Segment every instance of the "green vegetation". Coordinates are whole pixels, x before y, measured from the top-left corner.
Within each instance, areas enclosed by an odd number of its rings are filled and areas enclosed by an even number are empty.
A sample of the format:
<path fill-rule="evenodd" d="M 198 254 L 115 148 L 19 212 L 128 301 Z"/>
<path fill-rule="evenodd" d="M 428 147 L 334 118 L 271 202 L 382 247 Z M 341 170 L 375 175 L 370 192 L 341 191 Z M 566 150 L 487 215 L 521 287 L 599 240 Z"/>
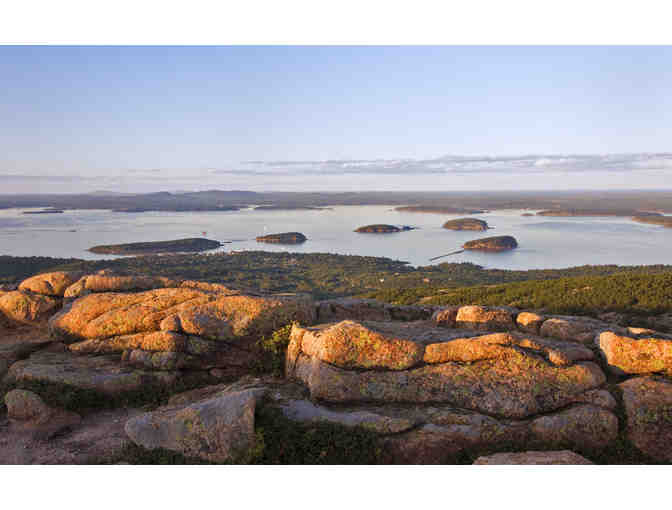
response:
<path fill-rule="evenodd" d="M 285 465 L 308 464 L 378 464 L 381 453 L 376 434 L 359 427 L 349 427 L 324 423 L 307 425 L 291 421 L 284 417 L 281 411 L 265 406 L 256 416 L 256 427 L 258 439 L 263 440 L 263 448 L 252 462 L 256 464 L 281 464 Z"/>
<path fill-rule="evenodd" d="M 161 448 L 149 450 L 130 442 L 123 450 L 120 454 L 110 459 L 101 459 L 101 464 L 114 464 L 127 463 L 133 465 L 205 465 L 213 463 L 197 458 L 188 458 L 177 452 Z"/>
<path fill-rule="evenodd" d="M 262 338 L 258 343 L 259 347 L 265 357 L 256 371 L 263 374 L 268 373 L 282 377 L 284 373 L 285 355 L 290 340 L 290 336 L 293 324 L 289 324 L 273 332 L 271 336 Z"/>
<path fill-rule="evenodd" d="M 423 298 L 437 296 L 453 289 L 468 286 L 502 284 L 515 282 L 589 276 L 603 276 L 615 274 L 658 274 L 672 271 L 672 266 L 619 266 L 615 265 L 587 266 L 559 269 L 517 271 L 498 269 L 487 269 L 472 263 L 450 263 L 414 268 L 401 261 L 380 257 L 351 256 L 321 253 L 278 253 L 258 251 L 235 253 L 189 254 L 158 256 L 131 257 L 122 259 L 90 261 L 41 257 L 18 257 L 0 256 L 0 283 L 16 283 L 37 273 L 59 270 L 79 270 L 91 273 L 103 269 L 121 270 L 131 273 L 203 280 L 248 289 L 266 292 L 295 292 L 308 293 L 317 299 L 346 296 L 361 295 L 399 304 L 415 304 Z"/>
<path fill-rule="evenodd" d="M 607 311 L 612 311 L 642 315 L 658 314 L 672 311 L 672 270 L 656 274 L 626 272 L 605 276 L 586 276 L 521 282 L 499 285 L 478 286 L 454 289 L 419 288 L 396 292 L 384 291 L 372 293 L 368 296 L 397 304 L 410 304 L 419 302 L 438 305 L 476 304 L 496 306 L 509 306 L 542 310 L 552 313 L 563 313 L 584 315 Z"/>
<path fill-rule="evenodd" d="M 47 257 L 22 257 L 0 256 L 0 284 L 5 283 L 16 283 L 35 274 L 49 271 L 53 268 L 65 265 L 74 264 L 82 261 L 73 258 L 67 259 L 63 259 Z"/>

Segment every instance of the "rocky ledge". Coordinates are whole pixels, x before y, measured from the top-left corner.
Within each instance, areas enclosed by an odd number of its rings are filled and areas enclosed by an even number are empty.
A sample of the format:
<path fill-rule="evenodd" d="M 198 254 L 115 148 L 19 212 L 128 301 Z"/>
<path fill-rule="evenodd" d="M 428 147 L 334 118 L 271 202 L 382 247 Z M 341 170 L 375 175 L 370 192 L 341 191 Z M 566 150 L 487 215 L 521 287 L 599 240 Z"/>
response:
<path fill-rule="evenodd" d="M 463 230 L 476 231 L 483 231 L 488 230 L 489 227 L 486 221 L 481 220 L 473 218 L 462 218 L 458 219 L 450 220 L 443 224 L 443 228 L 445 229 L 461 231 Z"/>
<path fill-rule="evenodd" d="M 436 308 L 399 306 L 349 298 L 315 302 L 307 297 L 260 295 L 214 283 L 103 272 L 94 274 L 48 273 L 30 278 L 0 297 L 0 371 L 7 414 L 0 415 L 0 463 L 58 462 L 65 463 L 100 462 L 120 457 L 127 448 L 166 451 L 207 462 L 257 462 L 266 450 L 314 452 L 317 442 L 332 453 L 341 447 L 340 462 L 349 462 L 365 446 L 374 457 L 355 457 L 361 461 L 389 463 L 453 463 L 466 457 L 479 464 L 605 462 L 626 449 L 640 461 L 672 463 L 672 336 L 637 327 L 626 327 L 587 317 L 548 315 L 508 307 L 458 306 Z M 284 378 L 264 365 L 270 351 L 284 361 Z M 341 446 L 334 434 L 348 442 L 360 437 L 358 446 Z"/>
<path fill-rule="evenodd" d="M 463 249 L 468 250 L 472 250 L 496 252 L 511 250 L 517 248 L 518 244 L 515 238 L 511 236 L 495 236 L 493 237 L 483 238 L 466 242 L 463 246 Z"/>
<path fill-rule="evenodd" d="M 272 234 L 256 237 L 256 241 L 259 242 L 277 244 L 300 244 L 306 241 L 307 239 L 305 235 L 301 233 L 297 232 L 288 232 L 284 233 Z"/>
<path fill-rule="evenodd" d="M 90 252 L 100 254 L 129 255 L 141 255 L 163 253 L 190 252 L 200 252 L 218 248 L 222 246 L 220 242 L 203 238 L 190 238 L 168 241 L 146 242 L 133 243 L 114 245 L 103 245 L 95 246 L 89 249 Z"/>

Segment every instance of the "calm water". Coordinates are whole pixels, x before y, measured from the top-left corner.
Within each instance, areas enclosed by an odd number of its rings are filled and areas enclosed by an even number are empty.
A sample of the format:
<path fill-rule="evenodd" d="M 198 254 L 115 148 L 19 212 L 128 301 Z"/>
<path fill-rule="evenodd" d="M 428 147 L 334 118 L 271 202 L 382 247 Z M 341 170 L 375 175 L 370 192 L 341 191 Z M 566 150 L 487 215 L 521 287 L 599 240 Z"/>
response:
<path fill-rule="evenodd" d="M 71 257 L 90 259 L 112 258 L 107 255 L 95 255 L 85 250 L 95 245 L 167 240 L 191 237 L 205 237 L 221 241 L 232 241 L 220 250 L 251 250 L 336 253 L 387 257 L 405 261 L 417 266 L 432 264 L 429 259 L 458 249 L 467 240 L 496 235 L 512 235 L 518 240 L 519 248 L 510 252 L 498 253 L 466 252 L 437 260 L 432 263 L 468 261 L 490 268 L 522 269 L 543 268 L 560 268 L 588 264 L 618 264 L 623 265 L 672 264 L 672 229 L 635 223 L 626 218 L 574 218 L 522 217 L 522 211 L 499 211 L 473 216 L 487 221 L 494 229 L 487 232 L 458 232 L 441 229 L 442 222 L 460 216 L 396 212 L 392 206 L 339 206 L 332 210 L 314 211 L 276 211 L 186 212 L 114 213 L 106 210 L 68 211 L 62 214 L 22 215 L 23 209 L 0 210 L 0 255 Z M 253 239 L 258 235 L 298 230 L 310 239 L 302 245 L 285 247 L 258 243 Z M 354 228 L 373 223 L 417 226 L 419 230 L 383 235 L 353 233 Z"/>

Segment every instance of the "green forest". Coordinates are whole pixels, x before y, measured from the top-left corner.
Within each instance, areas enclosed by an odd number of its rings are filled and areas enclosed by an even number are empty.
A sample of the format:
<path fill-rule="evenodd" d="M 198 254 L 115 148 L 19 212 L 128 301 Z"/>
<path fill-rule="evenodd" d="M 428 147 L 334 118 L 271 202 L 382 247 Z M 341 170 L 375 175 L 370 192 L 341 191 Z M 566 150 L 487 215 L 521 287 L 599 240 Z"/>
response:
<path fill-rule="evenodd" d="M 599 312 L 612 311 L 645 315 L 672 312 L 672 271 L 653 273 L 629 271 L 605 276 L 585 276 L 544 280 L 535 280 L 496 285 L 483 285 L 448 289 L 424 288 L 385 290 L 370 293 L 366 296 L 397 304 L 412 304 L 419 303 L 441 305 L 475 304 L 497 306 L 511 306 L 526 309 L 534 309 L 554 313 L 583 314 L 592 315 Z"/>

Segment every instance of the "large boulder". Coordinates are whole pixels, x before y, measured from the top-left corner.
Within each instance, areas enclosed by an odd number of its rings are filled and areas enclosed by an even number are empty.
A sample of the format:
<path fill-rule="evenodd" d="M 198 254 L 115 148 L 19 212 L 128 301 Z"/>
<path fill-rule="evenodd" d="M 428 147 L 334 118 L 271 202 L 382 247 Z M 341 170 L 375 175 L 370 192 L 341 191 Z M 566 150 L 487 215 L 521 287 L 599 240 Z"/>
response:
<path fill-rule="evenodd" d="M 511 312 L 507 309 L 478 306 L 463 306 L 459 308 L 456 318 L 456 327 L 466 329 L 472 329 L 484 331 L 510 331 L 516 329 Z"/>
<path fill-rule="evenodd" d="M 494 415 L 512 418 L 522 418 L 561 408 L 573 400 L 576 395 L 598 387 L 605 382 L 606 378 L 598 366 L 590 362 L 580 362 L 570 366 L 554 366 L 536 357 L 512 351 L 511 355 L 501 359 L 480 361 L 470 364 L 451 362 L 425 366 L 401 371 L 380 371 L 376 370 L 356 371 L 345 370 L 301 354 L 296 358 L 289 375 L 302 381 L 309 387 L 312 397 L 330 402 L 445 403 Z"/>
<path fill-rule="evenodd" d="M 198 336 L 214 340 L 233 340 L 239 338 L 251 338 L 265 335 L 293 321 L 309 324 L 314 321 L 315 311 L 312 301 L 304 298 L 243 296 L 239 295 L 221 295 L 192 288 L 165 288 L 135 293 L 103 293 L 87 295 L 72 302 L 50 320 L 50 330 L 55 337 L 70 342 L 79 340 L 107 338 L 162 330 Z"/>
<path fill-rule="evenodd" d="M 541 334 L 540 333 L 540 328 L 546 318 L 533 312 L 522 312 L 517 315 L 516 320 L 517 325 L 520 330 L 529 333 L 537 335 Z"/>
<path fill-rule="evenodd" d="M 35 436 L 46 439 L 68 428 L 80 423 L 81 417 L 75 413 L 61 409 L 53 408 L 47 405 L 38 394 L 27 390 L 15 389 L 10 391 L 5 395 L 4 400 L 7 407 L 7 415 L 14 426 Z"/>
<path fill-rule="evenodd" d="M 457 315 L 460 308 L 459 306 L 449 306 L 447 307 L 443 307 L 435 311 L 432 316 L 431 319 L 437 326 L 451 328 L 455 328 Z"/>
<path fill-rule="evenodd" d="M 630 441 L 645 454 L 658 461 L 667 462 L 672 462 L 672 380 L 649 376 L 632 378 L 620 384 L 627 421 L 627 436 Z"/>
<path fill-rule="evenodd" d="M 533 420 L 530 427 L 535 442 L 545 445 L 560 445 L 571 444 L 582 449 L 602 449 L 618 437 L 618 419 L 611 411 L 590 405 L 577 405 L 557 413 L 540 417 Z"/>
<path fill-rule="evenodd" d="M 32 324 L 44 320 L 56 310 L 60 304 L 60 300 L 52 297 L 33 293 L 25 291 L 11 291 L 0 296 L 0 312 L 10 319 L 17 322 L 27 324 Z"/>
<path fill-rule="evenodd" d="M 454 339 L 439 343 L 434 343 L 427 345 L 424 357 L 425 363 L 441 363 L 450 361 L 469 362 L 481 360 L 502 358 L 512 355 L 512 347 L 516 347 L 536 351 L 555 365 L 569 365 L 577 361 L 592 360 L 594 356 L 591 350 L 585 347 L 568 342 L 564 342 L 515 332 L 509 333 L 495 333 L 479 336 Z"/>
<path fill-rule="evenodd" d="M 467 362 L 508 357 L 516 353 L 515 347 L 535 351 L 555 365 L 569 365 L 577 361 L 593 360 L 592 350 L 575 343 L 527 335 L 517 332 L 480 335 L 474 331 L 454 330 L 432 327 L 432 323 L 422 322 L 400 323 L 396 322 L 352 321 L 343 321 L 338 323 L 307 327 L 293 326 L 288 351 L 289 370 L 300 352 L 340 368 L 404 370 L 417 366 L 422 363 Z"/>
<path fill-rule="evenodd" d="M 343 321 L 335 324 L 305 328 L 294 325 L 289 342 L 300 343 L 302 352 L 333 365 L 345 368 L 381 368 L 395 370 L 404 370 L 422 363 L 425 347 L 422 340 L 432 334 L 423 329 L 413 328 L 406 323 L 399 324 L 373 321 L 365 322 Z M 449 338 L 450 334 L 440 330 L 433 331 Z"/>
<path fill-rule="evenodd" d="M 599 347 L 611 371 L 617 374 L 638 374 L 662 372 L 672 375 L 672 339 L 661 336 L 657 338 L 649 335 L 649 330 L 642 330 L 644 338 L 635 338 L 627 336 L 622 336 L 612 332 L 604 332 L 599 335 L 598 342 Z"/>
<path fill-rule="evenodd" d="M 69 298 L 76 298 L 90 293 L 140 291 L 162 288 L 174 287 L 178 287 L 181 282 L 170 278 L 140 275 L 125 275 L 103 270 L 96 274 L 84 276 L 68 287 L 64 293 L 64 297 Z"/>
<path fill-rule="evenodd" d="M 302 324 L 312 324 L 315 319 L 315 307 L 313 302 L 308 298 L 300 296 L 273 296 L 265 297 L 235 295 L 231 296 L 219 296 L 213 301 L 206 304 L 192 307 L 185 305 L 178 313 L 183 332 L 217 340 L 236 338 L 257 338 L 271 333 L 281 327 L 294 322 L 298 322 Z M 212 330 L 211 319 L 227 324 L 231 333 L 222 333 L 221 329 Z"/>
<path fill-rule="evenodd" d="M 34 293 L 51 296 L 63 297 L 66 289 L 77 281 L 83 276 L 83 272 L 74 271 L 69 272 L 53 272 L 36 275 L 25 280 L 19 285 L 19 290 L 29 291 Z"/>
<path fill-rule="evenodd" d="M 592 344 L 595 337 L 603 331 L 608 330 L 614 326 L 597 320 L 585 317 L 565 316 L 555 316 L 545 320 L 542 324 L 539 331 L 541 336 L 551 337 L 568 341 L 573 341 L 588 344 Z"/>
<path fill-rule="evenodd" d="M 87 295 L 68 304 L 49 321 L 50 330 L 56 338 L 68 341 L 110 337 L 145 332 L 158 331 L 162 320 L 187 306 L 194 306 L 215 299 L 210 295 L 197 290 L 168 288 L 135 293 L 120 293 L 112 292 Z"/>
<path fill-rule="evenodd" d="M 592 465 L 593 463 L 584 457 L 568 450 L 560 451 L 531 451 L 512 453 L 499 453 L 487 456 L 483 456 L 476 459 L 473 465 Z"/>
<path fill-rule="evenodd" d="M 211 398 L 186 405 L 164 406 L 152 412 L 143 414 L 130 419 L 125 426 L 126 432 L 132 441 L 147 449 L 163 448 L 179 452 L 188 457 L 195 457 L 214 462 L 240 462 L 245 460 L 255 447 L 256 441 L 254 426 L 257 399 L 264 395 L 264 389 L 249 389 L 236 392 L 223 392 Z"/>

